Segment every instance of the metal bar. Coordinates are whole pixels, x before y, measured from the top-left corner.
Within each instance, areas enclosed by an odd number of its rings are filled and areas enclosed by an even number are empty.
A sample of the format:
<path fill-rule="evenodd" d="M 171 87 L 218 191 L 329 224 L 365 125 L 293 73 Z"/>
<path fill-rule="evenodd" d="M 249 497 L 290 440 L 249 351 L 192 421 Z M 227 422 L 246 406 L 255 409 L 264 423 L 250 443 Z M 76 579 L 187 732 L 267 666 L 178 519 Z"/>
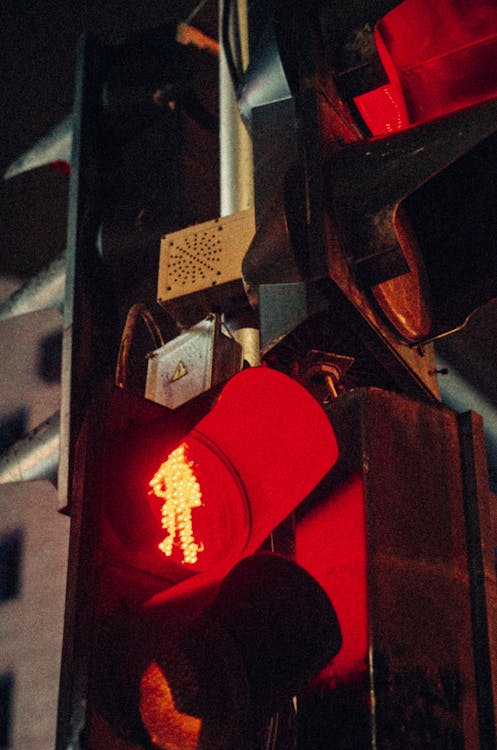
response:
<path fill-rule="evenodd" d="M 0 321 L 9 319 L 13 317 L 45 309 L 56 308 L 63 311 L 65 288 L 65 256 L 61 255 L 38 274 L 25 282 L 0 306 Z"/>
<path fill-rule="evenodd" d="M 496 746 L 495 716 L 494 705 L 496 698 L 494 678 L 495 658 L 494 650 L 496 633 L 495 624 L 495 513 L 490 513 L 490 495 L 486 478 L 487 474 L 484 452 L 483 426 L 481 417 L 471 411 L 458 415 L 464 490 L 464 506 L 468 551 L 468 563 L 470 578 L 470 591 L 474 654 L 476 675 L 476 688 L 478 703 L 478 720 L 480 731 L 480 750 L 494 750 Z"/>
<path fill-rule="evenodd" d="M 23 173 L 48 164 L 59 161 L 69 162 L 70 158 L 72 143 L 72 136 L 73 118 L 71 113 L 61 122 L 57 125 L 44 137 L 39 140 L 29 149 L 10 165 L 4 173 L 3 179 L 6 180 Z"/>
<path fill-rule="evenodd" d="M 62 509 L 71 504 L 73 489 L 73 468 L 75 445 L 82 424 L 93 377 L 102 372 L 102 359 L 109 356 L 106 337 L 111 326 L 108 308 L 111 304 L 102 267 L 102 259 L 98 249 L 97 237 L 101 211 L 102 125 L 101 91 L 108 64 L 108 49 L 91 38 L 84 36 L 79 41 L 76 75 L 76 89 L 73 114 L 73 129 L 70 184 L 69 191 L 66 260 L 66 285 L 64 307 L 64 329 L 62 359 L 61 445 L 58 478 L 59 503 Z"/>
<path fill-rule="evenodd" d="M 60 432 L 59 428 L 60 416 L 57 412 L 23 438 L 12 445 L 0 458 L 0 484 L 22 481 L 47 480 L 56 485 L 57 470 L 59 459 L 59 448 Z"/>

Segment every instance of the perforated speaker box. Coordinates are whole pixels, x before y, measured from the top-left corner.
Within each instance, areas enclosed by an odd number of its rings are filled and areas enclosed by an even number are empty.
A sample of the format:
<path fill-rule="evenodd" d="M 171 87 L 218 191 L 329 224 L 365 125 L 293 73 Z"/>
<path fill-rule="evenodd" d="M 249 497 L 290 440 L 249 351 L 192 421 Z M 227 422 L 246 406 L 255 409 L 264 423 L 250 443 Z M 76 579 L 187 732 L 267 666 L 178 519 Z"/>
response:
<path fill-rule="evenodd" d="M 163 236 L 161 241 L 157 301 L 180 323 L 187 326 L 192 325 L 218 306 L 225 312 L 237 307 L 245 296 L 241 279 L 241 263 L 255 232 L 254 212 L 252 208 L 225 217 L 206 222 Z"/>

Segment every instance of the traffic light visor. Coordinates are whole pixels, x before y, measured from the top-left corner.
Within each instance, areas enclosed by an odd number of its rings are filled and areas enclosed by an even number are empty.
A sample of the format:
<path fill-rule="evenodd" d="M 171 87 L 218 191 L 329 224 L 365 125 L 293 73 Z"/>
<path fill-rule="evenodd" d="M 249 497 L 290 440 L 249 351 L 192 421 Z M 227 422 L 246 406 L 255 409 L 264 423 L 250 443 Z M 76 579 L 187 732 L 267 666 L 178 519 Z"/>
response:
<path fill-rule="evenodd" d="M 167 556 L 201 571 L 221 562 L 231 562 L 255 551 L 269 534 L 309 493 L 336 461 L 338 450 L 333 430 L 322 408 L 301 385 L 279 372 L 265 368 L 252 368 L 239 373 L 228 382 L 215 406 L 165 458 L 150 481 L 152 500 L 161 511 L 161 523 L 165 534 L 158 547 Z"/>

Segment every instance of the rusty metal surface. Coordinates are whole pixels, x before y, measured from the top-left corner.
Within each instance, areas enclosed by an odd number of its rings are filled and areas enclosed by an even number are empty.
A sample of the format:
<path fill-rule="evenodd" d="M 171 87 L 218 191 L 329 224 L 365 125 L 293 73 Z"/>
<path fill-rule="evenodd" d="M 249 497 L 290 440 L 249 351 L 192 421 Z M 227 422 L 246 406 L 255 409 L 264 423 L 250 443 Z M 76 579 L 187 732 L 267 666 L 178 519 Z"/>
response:
<path fill-rule="evenodd" d="M 497 574 L 495 560 L 497 533 L 497 498 L 489 489 L 482 418 L 473 411 L 460 414 L 458 419 L 460 436 L 462 469 L 464 481 L 464 508 L 468 539 L 468 553 L 471 576 L 471 599 L 477 678 L 477 691 L 479 706 L 479 718 L 482 748 L 494 748 L 496 741 L 497 693 Z"/>
<path fill-rule="evenodd" d="M 473 638 L 469 597 L 470 582 L 463 503 L 463 480 L 459 456 L 459 441 L 456 415 L 448 409 L 421 405 L 390 394 L 372 394 L 365 409 L 364 417 L 367 434 L 364 445 L 368 460 L 366 479 L 366 512 L 368 528 L 369 585 L 373 681 L 377 702 L 376 728 L 378 747 L 428 747 L 451 747 L 478 748 L 482 738 L 478 736 L 476 680 L 472 649 Z"/>
<path fill-rule="evenodd" d="M 360 389 L 337 399 L 327 408 L 339 441 L 341 460 L 317 495 L 301 508 L 297 525 L 297 549 L 299 544 L 299 523 L 312 510 L 314 522 L 326 524 L 326 516 L 319 517 L 320 502 L 330 490 L 338 491 L 346 478 L 361 472 L 365 495 L 368 615 L 369 623 L 369 678 L 349 685 L 343 684 L 327 694 L 322 687 L 304 709 L 303 716 L 321 726 L 322 737 L 310 731 L 312 749 L 361 747 L 382 750 L 418 750 L 455 748 L 477 750 L 494 747 L 491 735 L 485 732 L 494 720 L 488 698 L 477 687 L 481 668 L 475 657 L 479 645 L 470 604 L 470 590 L 484 586 L 489 593 L 487 615 L 491 619 L 495 604 L 495 572 L 491 567 L 491 550 L 495 544 L 495 512 L 490 510 L 484 468 L 478 461 L 474 475 L 478 488 L 487 570 L 486 582 L 474 574 L 468 551 L 468 531 L 463 507 L 468 484 L 461 457 L 472 443 L 461 444 L 457 414 L 445 406 L 418 402 L 399 395 L 375 389 Z M 480 427 L 476 427 L 472 449 L 476 455 L 481 447 Z M 322 525 L 321 534 L 326 535 L 326 525 Z M 318 723 L 324 711 L 323 725 Z"/>

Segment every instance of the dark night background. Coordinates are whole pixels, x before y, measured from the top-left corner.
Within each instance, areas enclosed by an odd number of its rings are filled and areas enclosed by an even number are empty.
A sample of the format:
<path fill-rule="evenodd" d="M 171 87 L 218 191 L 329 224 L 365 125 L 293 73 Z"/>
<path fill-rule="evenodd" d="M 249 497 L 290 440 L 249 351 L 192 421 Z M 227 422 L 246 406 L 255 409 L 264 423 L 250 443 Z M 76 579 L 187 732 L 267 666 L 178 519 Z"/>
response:
<path fill-rule="evenodd" d="M 7 0 L 0 12 L 0 45 L 2 102 L 1 117 L 0 172 L 4 172 L 7 166 L 62 119 L 72 108 L 76 46 L 79 35 L 85 31 L 106 43 L 114 43 L 136 31 L 161 24 L 169 18 L 184 19 L 198 3 L 184 0 L 161 2 L 57 2 L 45 3 L 29 0 L 18 2 Z M 37 271 L 64 249 L 68 178 L 50 167 L 43 167 L 13 178 L 0 185 L 0 273 L 26 277 Z M 194 23 L 211 35 L 217 35 L 217 3 L 209 1 L 195 18 Z M 202 199 L 208 205 L 206 218 L 214 218 L 217 213 L 216 201 L 212 201 L 212 191 L 202 191 Z M 208 145 L 216 150 L 216 138 L 211 136 Z M 216 158 L 210 157 L 209 165 L 216 166 Z M 205 165 L 199 164 L 200 169 L 205 178 Z M 197 215 L 204 218 L 201 206 Z"/>

